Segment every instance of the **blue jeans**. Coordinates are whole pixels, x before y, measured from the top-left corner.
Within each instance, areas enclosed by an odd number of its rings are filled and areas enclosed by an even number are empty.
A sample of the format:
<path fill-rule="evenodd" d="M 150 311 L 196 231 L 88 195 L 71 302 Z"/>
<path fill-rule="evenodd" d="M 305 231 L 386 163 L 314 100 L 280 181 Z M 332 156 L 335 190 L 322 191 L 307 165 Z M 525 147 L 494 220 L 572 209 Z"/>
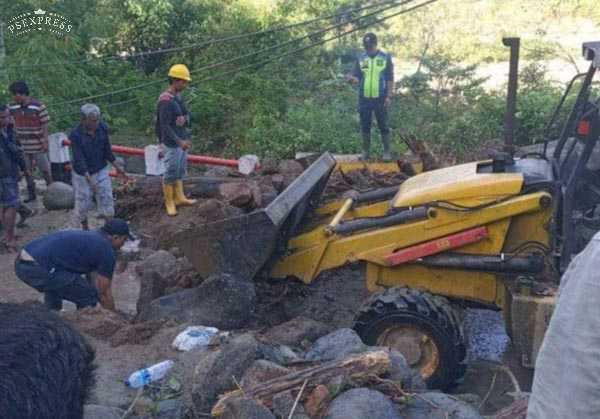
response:
<path fill-rule="evenodd" d="M 85 177 L 73 172 L 72 179 L 75 195 L 75 205 L 74 212 L 75 216 L 79 222 L 86 221 L 88 212 L 94 207 L 94 203 L 93 198 L 96 197 L 96 205 L 99 213 L 106 217 L 114 217 L 114 201 L 112 189 L 112 182 L 109 176 L 109 167 L 107 166 L 91 176 L 91 180 L 94 188 L 90 185 Z"/>
<path fill-rule="evenodd" d="M 170 184 L 182 179 L 187 174 L 187 151 L 186 151 L 179 147 L 165 147 L 165 157 L 164 155 L 165 172 L 163 178 L 164 183 Z"/>
<path fill-rule="evenodd" d="M 20 205 L 20 200 L 18 186 L 16 178 L 12 177 L 7 177 L 3 178 L 0 178 L 0 206 L 3 208 L 18 208 Z"/>
<path fill-rule="evenodd" d="M 33 288 L 44 293 L 44 302 L 51 310 L 60 310 L 62 307 L 62 300 L 67 300 L 75 303 L 78 309 L 90 306 L 95 306 L 99 301 L 97 290 L 83 274 L 54 268 L 51 272 L 34 262 L 24 261 L 17 259 L 15 262 L 15 272 L 18 278 Z"/>

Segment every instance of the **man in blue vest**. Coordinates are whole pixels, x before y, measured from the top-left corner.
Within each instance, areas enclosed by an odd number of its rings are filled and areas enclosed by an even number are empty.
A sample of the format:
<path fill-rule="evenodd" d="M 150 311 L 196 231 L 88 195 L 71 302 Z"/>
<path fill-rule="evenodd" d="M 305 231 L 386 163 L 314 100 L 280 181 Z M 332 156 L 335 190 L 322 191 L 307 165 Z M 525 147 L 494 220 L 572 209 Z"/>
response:
<path fill-rule="evenodd" d="M 394 81 L 393 65 L 391 55 L 382 51 L 377 48 L 377 36 L 373 33 L 367 33 L 363 38 L 364 53 L 359 56 L 352 73 L 348 78 L 351 83 L 359 85 L 359 112 L 363 146 L 362 159 L 367 160 L 370 156 L 371 133 L 372 117 L 374 113 L 380 131 L 383 145 L 383 160 L 391 160 L 390 145 L 390 132 L 387 122 L 387 111 L 391 103 Z"/>

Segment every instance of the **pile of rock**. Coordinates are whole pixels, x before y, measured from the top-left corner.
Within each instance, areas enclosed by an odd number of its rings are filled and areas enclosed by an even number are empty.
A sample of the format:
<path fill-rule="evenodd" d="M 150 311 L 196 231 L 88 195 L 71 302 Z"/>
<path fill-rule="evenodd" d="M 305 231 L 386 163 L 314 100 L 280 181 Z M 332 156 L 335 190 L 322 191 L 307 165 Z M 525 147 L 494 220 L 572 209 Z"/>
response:
<path fill-rule="evenodd" d="M 260 333 L 248 332 L 232 336 L 218 345 L 196 351 L 198 359 L 194 369 L 191 388 L 185 389 L 188 406 L 180 408 L 181 416 L 167 416 L 180 419 L 187 410 L 188 417 L 220 417 L 226 419 L 310 419 L 316 418 L 339 419 L 415 419 L 420 418 L 481 419 L 475 408 L 455 397 L 436 392 L 427 391 L 421 378 L 409 368 L 403 356 L 396 351 L 364 345 L 355 332 L 349 329 L 339 329 L 328 333 L 327 325 L 305 318 L 298 318 Z M 137 417 L 143 419 L 162 417 L 148 413 Z"/>

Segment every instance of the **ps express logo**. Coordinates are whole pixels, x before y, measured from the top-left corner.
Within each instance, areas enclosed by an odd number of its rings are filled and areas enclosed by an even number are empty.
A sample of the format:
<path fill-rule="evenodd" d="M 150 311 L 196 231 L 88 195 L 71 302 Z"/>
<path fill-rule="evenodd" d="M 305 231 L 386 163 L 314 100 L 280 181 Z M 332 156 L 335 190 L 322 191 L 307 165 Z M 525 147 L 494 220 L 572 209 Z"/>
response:
<path fill-rule="evenodd" d="M 7 27 L 9 35 L 18 36 L 29 33 L 44 32 L 49 32 L 61 36 L 72 31 L 73 25 L 69 19 L 57 13 L 44 11 L 41 8 L 32 12 L 26 12 L 14 17 L 8 21 Z"/>

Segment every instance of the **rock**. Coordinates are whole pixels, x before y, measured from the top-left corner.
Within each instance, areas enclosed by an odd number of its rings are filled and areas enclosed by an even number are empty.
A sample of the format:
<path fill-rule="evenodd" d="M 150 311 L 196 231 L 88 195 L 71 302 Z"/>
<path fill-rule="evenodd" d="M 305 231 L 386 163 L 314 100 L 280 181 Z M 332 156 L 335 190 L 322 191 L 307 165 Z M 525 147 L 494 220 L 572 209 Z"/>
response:
<path fill-rule="evenodd" d="M 136 400 L 134 406 L 132 410 L 135 415 L 145 417 L 150 416 L 151 418 L 152 413 L 155 409 L 155 402 L 148 396 L 142 396 Z"/>
<path fill-rule="evenodd" d="M 262 193 L 261 189 L 257 183 L 255 182 L 247 182 L 247 183 L 250 188 L 252 195 L 252 208 L 259 208 L 263 205 L 262 200 Z"/>
<path fill-rule="evenodd" d="M 389 398 L 380 392 L 366 388 L 357 388 L 345 392 L 335 398 L 329 406 L 324 417 L 326 419 L 402 419 L 403 417 L 399 413 L 397 408 Z"/>
<path fill-rule="evenodd" d="M 188 289 L 154 300 L 140 311 L 137 321 L 145 321 L 166 318 L 172 319 L 178 322 L 189 322 L 193 324 L 216 327 L 223 330 L 242 328 L 248 322 L 253 314 L 256 302 L 256 293 L 253 281 L 243 280 L 229 274 L 215 274 L 208 278 L 196 288 Z"/>
<path fill-rule="evenodd" d="M 427 390 L 427 385 L 421 376 L 419 371 L 413 370 L 412 375 L 410 382 L 410 384 L 407 384 L 409 389 L 412 390 L 418 390 L 420 391 Z"/>
<path fill-rule="evenodd" d="M 262 207 L 266 207 L 267 206 L 271 203 L 277 198 L 278 194 L 276 191 L 272 191 L 274 192 L 262 192 L 261 197 L 261 203 Z"/>
<path fill-rule="evenodd" d="M 400 383 L 403 389 L 407 389 L 411 388 L 413 372 L 403 355 L 399 351 L 395 350 L 391 350 L 387 349 L 390 357 L 390 369 L 388 379 Z M 384 350 L 388 348 L 373 348 L 376 350 Z"/>
<path fill-rule="evenodd" d="M 98 405 L 92 404 L 88 404 L 84 406 L 84 410 L 83 419 L 121 419 L 125 411 L 118 408 Z"/>
<path fill-rule="evenodd" d="M 305 359 L 311 361 L 325 361 L 339 359 L 354 353 L 360 353 L 366 351 L 368 347 L 361 340 L 354 330 L 347 328 L 343 328 L 335 331 L 318 339 L 305 355 Z"/>
<path fill-rule="evenodd" d="M 290 413 L 293 407 L 295 401 L 294 397 L 290 391 L 286 391 L 275 395 L 272 400 L 272 410 L 274 414 L 277 419 L 288 419 Z M 304 407 L 302 403 L 298 403 L 291 419 L 311 419 L 306 413 Z"/>
<path fill-rule="evenodd" d="M 327 404 L 332 399 L 329 389 L 324 385 L 318 385 L 310 394 L 307 399 L 304 405 L 307 413 L 310 417 L 316 417 L 319 413 Z"/>
<path fill-rule="evenodd" d="M 283 177 L 284 181 L 284 186 L 286 187 L 290 185 L 304 170 L 303 166 L 298 162 L 294 160 L 284 160 L 280 162 L 278 167 L 279 171 Z"/>
<path fill-rule="evenodd" d="M 158 250 L 145 259 L 136 267 L 136 271 L 140 274 L 147 272 L 155 272 L 159 275 L 161 279 L 165 280 L 168 285 L 169 283 L 169 279 L 176 276 L 178 266 L 177 265 L 177 258 L 171 253 L 165 250 Z"/>
<path fill-rule="evenodd" d="M 260 348 L 261 352 L 263 358 L 279 365 L 286 365 L 293 362 L 301 361 L 301 358 L 289 347 L 285 345 L 274 345 L 262 344 Z"/>
<path fill-rule="evenodd" d="M 213 166 L 208 169 L 204 174 L 204 176 L 209 177 L 229 177 L 231 172 L 229 168 L 222 166 Z"/>
<path fill-rule="evenodd" d="M 270 158 L 265 158 L 260 164 L 260 174 L 265 175 L 269 175 L 279 173 L 278 163 L 277 160 Z"/>
<path fill-rule="evenodd" d="M 194 384 L 192 390 L 192 400 L 194 410 L 197 416 L 210 413 L 211 410 L 219 395 L 236 387 L 234 379 L 239 381 L 247 369 L 252 365 L 259 353 L 259 344 L 251 334 L 244 334 L 229 341 L 218 350 L 203 358 L 197 365 L 194 372 Z"/>
<path fill-rule="evenodd" d="M 268 330 L 265 334 L 265 339 L 271 342 L 283 345 L 294 346 L 299 346 L 305 340 L 312 342 L 332 331 L 328 325 L 306 317 L 300 316 L 284 323 L 278 325 Z"/>
<path fill-rule="evenodd" d="M 43 204 L 46 209 L 50 211 L 53 210 L 57 210 L 74 209 L 74 191 L 72 186 L 62 182 L 53 182 L 48 186 L 43 198 Z"/>
<path fill-rule="evenodd" d="M 179 259 L 184 257 L 183 251 L 178 247 L 177 248 L 176 246 L 169 249 L 169 253 L 170 253 L 176 258 L 179 260 Z"/>
<path fill-rule="evenodd" d="M 219 194 L 221 199 L 225 200 L 228 204 L 238 207 L 243 207 L 248 205 L 252 203 L 253 199 L 253 192 L 250 186 L 245 183 L 224 183 L 219 186 Z"/>
<path fill-rule="evenodd" d="M 277 174 L 271 176 L 271 181 L 273 186 L 277 192 L 282 192 L 285 188 L 285 180 L 283 176 L 284 175 Z"/>
<path fill-rule="evenodd" d="M 158 402 L 156 410 L 156 417 L 162 419 L 183 419 L 184 417 L 185 406 L 183 401 L 179 399 L 170 399 Z"/>
<path fill-rule="evenodd" d="M 270 410 L 260 404 L 253 399 L 249 398 L 236 398 L 226 404 L 224 412 L 221 418 L 224 419 L 275 419 L 275 416 L 270 411 Z"/>
<path fill-rule="evenodd" d="M 420 393 L 419 397 L 414 397 L 409 399 L 405 407 L 402 411 L 403 416 L 407 419 L 429 419 L 439 417 L 444 417 L 450 419 L 482 419 L 482 417 L 475 408 L 451 396 L 437 392 L 429 392 L 425 393 Z"/>
<path fill-rule="evenodd" d="M 148 305 L 153 301 L 165 295 L 167 287 L 167 282 L 155 271 L 146 271 L 142 273 L 140 281 L 140 291 L 136 305 L 136 309 L 138 313 L 142 312 L 145 308 Z"/>
<path fill-rule="evenodd" d="M 278 172 L 284 175 L 297 175 L 301 174 L 304 170 L 303 165 L 295 160 L 281 160 L 278 166 Z"/>
<path fill-rule="evenodd" d="M 290 370 L 275 363 L 265 360 L 257 360 L 247 369 L 240 383 L 241 387 L 245 389 L 251 388 L 259 384 L 277 377 L 279 377 L 290 373 Z"/>

